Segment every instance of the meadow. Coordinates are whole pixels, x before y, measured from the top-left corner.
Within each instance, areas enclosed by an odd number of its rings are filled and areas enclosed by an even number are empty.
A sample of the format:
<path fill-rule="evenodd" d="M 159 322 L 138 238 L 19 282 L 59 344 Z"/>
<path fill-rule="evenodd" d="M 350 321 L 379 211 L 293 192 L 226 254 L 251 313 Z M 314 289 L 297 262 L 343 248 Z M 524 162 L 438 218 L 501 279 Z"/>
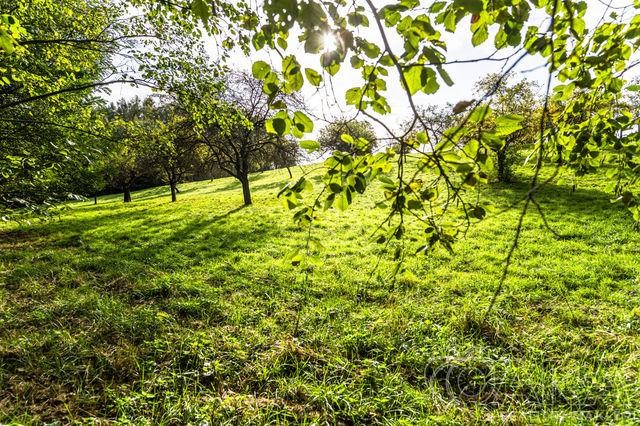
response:
<path fill-rule="evenodd" d="M 254 205 L 243 208 L 239 182 L 229 179 L 181 184 L 177 202 L 171 204 L 168 186 L 133 193 L 133 203 L 123 204 L 120 194 L 69 205 L 56 219 L 30 224 L 4 224 L 0 230 L 0 423 L 38 424 L 42 422 L 160 424 L 257 424 L 294 422 L 312 424 L 546 424 L 635 423 L 640 421 L 640 238 L 626 209 L 610 202 L 603 178 L 584 179 L 573 192 L 571 180 L 556 181 L 542 188 L 537 196 L 554 234 L 534 209 L 526 216 L 522 235 L 506 281 L 493 309 L 484 317 L 499 280 L 520 209 L 502 210 L 526 193 L 528 171 L 519 168 L 517 183 L 487 185 L 482 194 L 496 206 L 486 219 L 473 225 L 465 238 L 456 243 L 452 254 L 443 249 L 406 259 L 406 271 L 394 277 L 393 247 L 372 243 L 371 233 L 387 213 L 374 207 L 374 194 L 361 197 L 345 212 L 326 211 L 312 232 L 324 245 L 306 281 L 286 255 L 305 244 L 307 231 L 296 226 L 275 195 L 288 179 L 287 171 L 279 170 L 252 175 Z"/>

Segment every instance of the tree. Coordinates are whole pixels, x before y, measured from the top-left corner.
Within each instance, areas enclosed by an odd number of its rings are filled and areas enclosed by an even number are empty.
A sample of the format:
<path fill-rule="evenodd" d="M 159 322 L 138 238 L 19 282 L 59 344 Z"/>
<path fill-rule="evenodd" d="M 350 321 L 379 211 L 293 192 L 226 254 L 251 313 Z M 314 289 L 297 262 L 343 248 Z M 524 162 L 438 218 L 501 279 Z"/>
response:
<path fill-rule="evenodd" d="M 0 39 L 2 66 L 0 70 L 0 132 L 3 136 L 3 142 L 0 146 L 0 167 L 3 171 L 0 181 L 0 207 L 8 216 L 18 208 L 39 208 L 45 201 L 50 204 L 69 198 L 71 180 L 65 179 L 98 157 L 105 138 L 100 98 L 93 95 L 87 87 L 101 80 L 110 60 L 108 49 L 91 49 L 80 41 L 98 37 L 100 30 L 107 28 L 102 36 L 108 39 L 118 31 L 118 27 L 108 28 L 120 13 L 118 7 L 107 7 L 106 3 L 97 1 L 80 2 L 67 0 L 54 5 L 45 1 L 23 2 L 0 2 L 3 11 L 11 11 L 11 15 L 2 15 L 0 30 L 5 42 Z M 83 16 L 83 21 L 77 20 L 77 16 Z M 65 93 L 64 100 L 58 94 Z M 85 89 L 69 90 L 73 87 Z"/>
<path fill-rule="evenodd" d="M 272 170 L 282 168 L 286 168 L 291 179 L 293 175 L 290 168 L 298 164 L 302 157 L 300 147 L 298 141 L 293 138 L 279 138 L 278 143 L 271 145 L 267 145 L 256 154 L 254 161 L 256 171 L 261 171 Z"/>
<path fill-rule="evenodd" d="M 455 115 L 452 104 L 445 105 L 447 106 L 431 105 L 426 105 L 418 108 L 418 115 L 419 119 L 414 118 L 409 120 L 403 125 L 403 129 L 407 136 L 405 145 L 405 149 L 412 148 L 419 151 L 424 150 L 429 151 L 433 150 L 436 145 L 442 141 L 445 136 L 445 132 L 452 127 L 456 122 Z M 419 135 L 425 136 L 425 138 L 418 140 Z M 400 146 L 396 146 L 397 151 L 400 151 Z"/>
<path fill-rule="evenodd" d="M 170 20 L 139 14 L 132 15 L 130 6 L 136 1 L 119 0 L 0 0 L 1 11 L 10 11 L 0 19 L 0 50 L 3 56 L 3 66 L 0 70 L 0 90 L 3 97 L 0 103 L 0 113 L 19 106 L 47 99 L 61 106 L 69 101 L 69 94 L 89 94 L 96 90 L 108 90 L 110 85 L 126 83 L 161 88 L 180 79 L 181 72 L 204 60 L 200 55 L 203 43 L 200 39 L 201 34 L 192 21 L 184 18 L 185 14 L 181 13 Z"/>
<path fill-rule="evenodd" d="M 340 118 L 330 123 L 321 130 L 318 137 L 318 141 L 322 149 L 326 151 L 331 151 L 336 150 L 359 155 L 370 153 L 377 147 L 377 138 L 372 125 L 368 121 Z"/>
<path fill-rule="evenodd" d="M 131 192 L 135 183 L 142 177 L 158 165 L 154 160 L 155 147 L 153 139 L 149 136 L 141 124 L 143 120 L 153 117 L 155 106 L 152 99 L 148 98 L 143 101 L 136 97 L 131 100 L 122 99 L 115 105 L 111 105 L 111 125 L 114 141 L 114 145 L 107 160 L 108 168 L 108 180 L 111 186 L 118 188 L 123 191 L 123 201 L 127 203 L 132 201 Z"/>
<path fill-rule="evenodd" d="M 115 71 L 111 62 L 112 55 L 129 47 L 125 34 L 128 28 L 118 19 L 125 13 L 122 4 L 100 0 L 79 1 L 75 0 L 63 0 L 55 3 L 47 0 L 30 1 L 5 1 L 1 10 L 10 10 L 12 19 L 20 24 L 22 29 L 13 41 L 13 48 L 4 52 L 3 66 L 0 70 L 0 92 L 2 96 L 0 111 L 3 115 L 24 105 L 48 99 L 51 108 L 69 109 L 76 106 L 81 96 L 62 96 L 78 94 L 90 94 L 92 88 L 102 87 L 108 81 L 104 79 Z"/>
<path fill-rule="evenodd" d="M 537 129 L 540 121 L 539 112 L 539 106 L 535 91 L 539 88 L 536 83 L 526 78 L 511 84 L 514 75 L 490 74 L 477 81 L 475 85 L 476 94 L 480 97 L 489 94 L 487 103 L 493 111 L 501 116 L 516 115 L 521 116 L 520 129 L 506 136 L 501 143 L 491 147 L 496 156 L 497 180 L 501 182 L 510 182 L 513 177 L 512 166 L 516 159 L 518 149 L 524 146 L 530 146 L 534 144 L 537 138 Z M 490 129 L 495 126 L 495 122 L 485 121 L 481 125 L 479 130 Z"/>
<path fill-rule="evenodd" d="M 157 107 L 152 116 L 148 116 L 141 124 L 145 135 L 153 140 L 154 159 L 160 167 L 164 173 L 166 181 L 170 186 L 172 202 L 177 201 L 177 184 L 183 181 L 187 174 L 192 171 L 196 164 L 198 152 L 197 148 L 200 140 L 195 130 L 194 124 L 186 112 L 180 105 L 173 101 Z"/>
<path fill-rule="evenodd" d="M 75 162 L 72 167 L 67 167 L 63 168 L 57 173 L 48 190 L 49 193 L 58 193 L 67 192 L 67 198 L 75 199 L 78 198 L 93 198 L 95 205 L 98 201 L 97 198 L 107 187 L 107 172 L 108 165 L 105 161 L 109 158 L 112 142 L 106 140 L 99 145 L 99 151 L 93 158 L 89 159 L 85 158 L 81 161 Z"/>
<path fill-rule="evenodd" d="M 0 119 L 0 136 L 3 142 L 0 146 L 0 209 L 4 216 L 16 216 L 19 210 L 43 212 L 42 208 L 51 206 L 57 202 L 69 199 L 77 188 L 74 184 L 84 168 L 90 167 L 91 163 L 99 159 L 109 142 L 104 130 L 102 111 L 98 108 L 94 110 L 88 110 L 82 107 L 82 102 L 76 111 L 50 109 L 50 104 L 45 101 L 29 108 L 14 110 Z M 94 99 L 88 99 L 85 103 L 94 103 Z"/>
<path fill-rule="evenodd" d="M 99 112 L 103 101 L 95 94 L 119 83 L 143 84 L 158 88 L 176 81 L 192 70 L 191 65 L 205 60 L 199 55 L 202 46 L 190 19 L 163 21 L 148 18 L 143 14 L 131 15 L 130 2 L 123 0 L 0 0 L 0 38 L 0 133 L 14 137 L 11 146 L 0 144 L 0 168 L 4 169 L 7 181 L 15 183 L 17 192 L 6 185 L 0 187 L 0 207 L 7 214 L 19 206 L 36 206 L 46 199 L 53 203 L 67 197 L 71 188 L 62 173 L 55 172 L 71 165 L 87 167 L 95 159 L 100 157 L 103 143 L 109 136 Z M 189 49 L 176 49 L 175 46 L 189 46 Z M 54 136 L 51 140 L 42 135 Z"/>
<path fill-rule="evenodd" d="M 225 87 L 221 93 L 214 94 L 210 111 L 216 112 L 208 117 L 202 135 L 216 165 L 241 182 L 243 194 L 244 204 L 248 205 L 252 203 L 249 181 L 249 173 L 259 170 L 266 165 L 264 159 L 277 160 L 284 160 L 288 163 L 297 156 L 291 154 L 292 148 L 287 139 L 269 131 L 270 120 L 274 115 L 270 107 L 269 97 L 263 92 L 262 83 L 245 73 L 231 73 L 227 78 Z M 287 105 L 300 104 L 296 97 L 279 95 L 277 100 Z M 302 125 L 311 126 L 307 118 Z"/>

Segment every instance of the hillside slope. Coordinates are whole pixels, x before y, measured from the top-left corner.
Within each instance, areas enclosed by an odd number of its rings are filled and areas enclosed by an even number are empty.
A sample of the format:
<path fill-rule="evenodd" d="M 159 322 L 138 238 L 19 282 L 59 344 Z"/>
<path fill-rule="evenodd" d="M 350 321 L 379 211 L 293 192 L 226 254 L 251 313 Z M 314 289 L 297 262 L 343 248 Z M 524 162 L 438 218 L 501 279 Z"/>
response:
<path fill-rule="evenodd" d="M 5 225 L 0 234 L 0 422 L 82 421 L 129 421 L 139 424 L 310 422 L 317 421 L 335 424 L 390 423 L 397 421 L 456 424 L 477 421 L 525 423 L 536 421 L 636 421 L 640 419 L 640 277 L 640 238 L 625 210 L 611 203 L 596 179 L 575 191 L 560 183 L 547 186 L 538 197 L 558 236 L 548 231 L 535 210 L 526 217 L 522 239 L 502 293 L 486 321 L 481 321 L 496 287 L 517 219 L 518 209 L 493 216 L 474 226 L 452 255 L 443 250 L 407 261 L 407 272 L 393 279 L 392 246 L 387 254 L 368 237 L 386 213 L 373 207 L 375 193 L 361 198 L 346 212 L 327 211 L 313 232 L 325 245 L 306 285 L 285 255 L 305 242 L 306 230 L 297 228 L 275 196 L 287 179 L 286 170 L 253 175 L 254 206 L 243 207 L 239 183 L 231 179 L 183 184 L 176 203 L 170 203 L 168 187 L 133 193 L 133 203 L 123 204 L 118 196 L 102 197 L 96 207 L 89 202 L 71 205 L 58 219 L 29 226 Z M 491 185 L 484 192 L 500 211 L 524 193 L 527 184 Z"/>

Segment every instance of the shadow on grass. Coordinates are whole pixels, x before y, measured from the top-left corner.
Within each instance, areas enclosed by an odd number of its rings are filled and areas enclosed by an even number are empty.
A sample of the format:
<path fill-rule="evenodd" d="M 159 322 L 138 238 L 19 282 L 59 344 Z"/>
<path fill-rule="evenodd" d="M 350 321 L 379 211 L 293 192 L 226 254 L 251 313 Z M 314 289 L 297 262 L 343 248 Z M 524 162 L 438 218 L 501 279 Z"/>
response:
<path fill-rule="evenodd" d="M 224 186 L 219 188 L 218 191 L 226 191 L 241 190 L 241 184 L 239 180 L 233 177 L 233 180 Z M 253 186 L 254 183 L 264 179 L 267 175 L 263 172 L 261 173 L 254 173 L 249 176 L 250 185 L 252 186 L 252 189 L 254 189 Z"/>
<path fill-rule="evenodd" d="M 286 185 L 288 181 L 286 180 L 282 180 L 284 181 L 279 181 L 270 183 L 266 183 L 252 187 L 252 191 L 265 191 L 274 190 L 274 189 L 279 191 L 280 190 Z"/>
<path fill-rule="evenodd" d="M 3 277 L 13 290 L 18 290 L 26 275 L 34 279 L 51 276 L 53 281 L 62 283 L 65 269 L 70 267 L 90 276 L 99 285 L 119 277 L 126 277 L 130 281 L 143 277 L 189 269 L 204 262 L 227 257 L 265 243 L 271 238 L 277 236 L 278 230 L 274 227 L 261 226 L 250 219 L 251 215 L 234 219 L 234 226 L 229 226 L 227 220 L 248 208 L 240 206 L 223 213 L 206 217 L 190 217 L 187 211 L 176 217 L 145 216 L 144 211 L 136 210 L 79 219 L 57 221 L 46 224 L 36 231 L 24 230 L 0 233 L 0 247 L 7 249 L 0 255 L 0 259 L 7 258 L 19 266 Z"/>
<path fill-rule="evenodd" d="M 604 210 L 621 213 L 626 211 L 622 205 L 611 203 L 612 194 L 598 189 L 589 189 L 554 183 L 547 183 L 534 192 L 534 198 L 546 212 L 568 214 L 580 218 L 593 218 L 595 213 Z M 530 182 L 525 180 L 508 183 L 495 183 L 490 186 L 491 198 L 503 208 L 519 202 L 514 209 L 521 205 L 527 193 L 530 189 Z"/>

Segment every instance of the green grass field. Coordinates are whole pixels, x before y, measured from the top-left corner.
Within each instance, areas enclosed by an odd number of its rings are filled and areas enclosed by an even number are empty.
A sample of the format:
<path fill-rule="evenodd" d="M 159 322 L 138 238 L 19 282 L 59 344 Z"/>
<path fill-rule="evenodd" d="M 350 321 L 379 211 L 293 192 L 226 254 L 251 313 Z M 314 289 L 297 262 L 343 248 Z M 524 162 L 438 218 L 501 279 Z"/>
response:
<path fill-rule="evenodd" d="M 134 202 L 126 206 L 117 195 L 72 205 L 57 219 L 31 225 L 6 224 L 0 231 L 0 423 L 83 422 L 118 422 L 136 424 L 254 424 L 300 422 L 320 424 L 453 424 L 476 423 L 516 424 L 637 423 L 640 419 L 640 238 L 628 213 L 602 190 L 604 183 L 594 179 L 581 183 L 575 193 L 567 183 L 554 183 L 541 190 L 538 198 L 558 236 L 548 231 L 535 209 L 526 217 L 521 242 L 503 290 L 486 321 L 482 320 L 497 285 L 520 209 L 492 216 L 472 227 L 465 239 L 456 243 L 453 256 L 442 249 L 407 260 L 407 271 L 392 280 L 393 248 L 370 243 L 370 234 L 386 213 L 373 207 L 375 193 L 358 199 L 347 212 L 327 211 L 313 232 L 326 245 L 306 285 L 285 257 L 295 247 L 305 244 L 306 230 L 297 228 L 275 196 L 288 177 L 284 170 L 253 175 L 254 205 L 243 209 L 239 184 L 230 178 L 182 185 L 177 203 L 170 203 L 168 187 L 133 193 Z M 521 171 L 520 184 L 488 186 L 483 192 L 499 211 L 527 191 L 526 172 Z M 382 255 L 376 274 L 371 271 Z M 299 314 L 299 331 L 293 336 Z"/>

